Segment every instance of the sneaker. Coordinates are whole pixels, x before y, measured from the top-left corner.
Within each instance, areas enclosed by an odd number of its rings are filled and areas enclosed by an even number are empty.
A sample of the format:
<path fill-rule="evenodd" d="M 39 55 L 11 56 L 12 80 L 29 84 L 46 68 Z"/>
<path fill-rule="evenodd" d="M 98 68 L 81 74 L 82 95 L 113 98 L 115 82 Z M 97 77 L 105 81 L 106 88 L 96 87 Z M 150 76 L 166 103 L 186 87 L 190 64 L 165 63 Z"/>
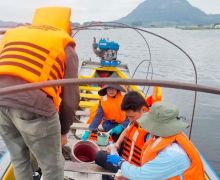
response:
<path fill-rule="evenodd" d="M 33 180 L 40 180 L 41 178 L 40 174 L 37 172 L 33 172 Z"/>
<path fill-rule="evenodd" d="M 38 172 L 41 178 L 42 175 L 42 172 L 40 166 L 37 171 L 36 169 L 37 174 Z"/>
<path fill-rule="evenodd" d="M 32 173 L 33 179 L 34 180 L 40 180 L 42 175 L 42 172 L 40 166 L 37 171 L 36 169 L 36 171 Z"/>

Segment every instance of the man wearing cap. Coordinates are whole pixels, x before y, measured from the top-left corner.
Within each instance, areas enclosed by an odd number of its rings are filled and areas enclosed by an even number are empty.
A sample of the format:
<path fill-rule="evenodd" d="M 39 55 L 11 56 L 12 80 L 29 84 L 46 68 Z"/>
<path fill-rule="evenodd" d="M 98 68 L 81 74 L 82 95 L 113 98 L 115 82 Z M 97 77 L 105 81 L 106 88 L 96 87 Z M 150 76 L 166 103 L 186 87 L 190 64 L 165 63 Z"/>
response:
<path fill-rule="evenodd" d="M 96 112 L 96 114 L 93 120 L 89 126 L 89 130 L 86 131 L 82 137 L 82 140 L 86 141 L 90 135 L 91 132 L 98 130 L 98 127 L 101 123 L 103 120 L 102 127 L 106 132 L 110 130 L 111 130 L 110 134 L 117 139 L 124 128 L 128 125 L 129 121 L 126 117 L 125 113 L 121 109 L 121 105 L 123 98 L 123 96 L 121 92 L 125 92 L 125 90 L 122 86 L 118 85 L 112 85 L 114 84 L 110 85 L 106 85 L 97 93 L 101 96 L 101 100 L 100 103 Z"/>
<path fill-rule="evenodd" d="M 73 118 L 79 102 L 79 88 L 75 86 L 56 87 L 46 87 L 39 89 L 0 96 L 0 133 L 10 153 L 16 180 L 28 180 L 32 179 L 32 170 L 30 160 L 30 151 L 35 156 L 43 172 L 43 179 L 48 180 L 62 180 L 64 175 L 64 160 L 62 155 L 61 146 L 67 143 L 67 134 L 73 121 Z M 71 9 L 63 7 L 48 7 L 37 9 L 32 22 L 32 25 L 16 27 L 7 31 L 0 44 L 0 81 L 1 87 L 6 87 L 16 85 L 62 79 L 65 78 L 77 78 L 78 64 L 78 58 L 75 49 L 75 43 L 71 36 L 70 21 Z"/>
<path fill-rule="evenodd" d="M 149 112 L 143 115 L 139 120 L 141 127 L 151 133 L 152 137 L 147 141 L 143 147 L 142 152 L 141 161 L 142 167 L 136 167 L 125 161 L 119 156 L 114 155 L 110 155 L 107 157 L 107 161 L 121 168 L 123 178 L 127 178 L 133 180 L 138 179 L 142 180 L 143 179 L 170 179 L 174 180 L 178 179 L 191 180 L 191 179 L 204 180 L 204 171 L 202 162 L 199 154 L 197 150 L 190 140 L 188 139 L 182 131 L 190 125 L 180 120 L 179 113 L 178 109 L 174 105 L 167 103 L 157 102 L 153 104 Z"/>

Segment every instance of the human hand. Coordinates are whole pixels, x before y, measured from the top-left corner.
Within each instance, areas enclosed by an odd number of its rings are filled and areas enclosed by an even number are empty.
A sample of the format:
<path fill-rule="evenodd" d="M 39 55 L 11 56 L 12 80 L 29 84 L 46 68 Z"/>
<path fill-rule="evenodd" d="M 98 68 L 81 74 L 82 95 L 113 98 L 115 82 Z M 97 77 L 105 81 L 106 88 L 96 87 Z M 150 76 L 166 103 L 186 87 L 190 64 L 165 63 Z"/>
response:
<path fill-rule="evenodd" d="M 123 176 L 115 176 L 114 180 L 129 180 Z"/>
<path fill-rule="evenodd" d="M 107 162 L 108 162 L 114 165 L 115 166 L 119 166 L 122 161 L 123 161 L 125 160 L 121 157 L 117 155 L 107 155 Z"/>
<path fill-rule="evenodd" d="M 110 141 L 110 145 L 107 146 L 105 150 L 106 151 L 111 154 L 118 154 L 117 149 L 118 151 L 118 149 L 115 143 L 111 143 Z"/>
<path fill-rule="evenodd" d="M 124 127 L 123 129 L 122 125 L 118 125 L 116 126 L 111 130 L 109 134 L 111 135 L 114 134 L 120 135 L 119 134 L 123 131 Z"/>
<path fill-rule="evenodd" d="M 114 144 L 116 149 L 119 150 L 120 146 L 118 141 L 115 143 Z"/>
<path fill-rule="evenodd" d="M 80 138 L 84 141 L 88 141 L 87 140 L 89 137 L 91 132 L 87 130 L 86 130 L 82 137 Z"/>
<path fill-rule="evenodd" d="M 61 134 L 61 145 L 62 147 L 67 144 L 68 140 L 67 139 L 67 134 Z"/>
<path fill-rule="evenodd" d="M 111 146 L 109 144 L 105 149 L 106 152 L 110 153 L 111 151 Z"/>
<path fill-rule="evenodd" d="M 115 176 L 114 180 L 129 180 L 127 178 L 122 175 L 122 172 L 120 168 L 115 175 Z"/>

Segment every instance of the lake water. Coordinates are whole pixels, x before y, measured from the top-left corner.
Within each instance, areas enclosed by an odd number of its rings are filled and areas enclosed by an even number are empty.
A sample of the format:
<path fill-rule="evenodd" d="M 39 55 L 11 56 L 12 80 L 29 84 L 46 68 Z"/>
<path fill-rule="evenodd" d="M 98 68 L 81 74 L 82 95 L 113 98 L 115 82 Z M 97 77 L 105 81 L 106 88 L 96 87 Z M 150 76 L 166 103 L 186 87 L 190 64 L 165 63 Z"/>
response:
<path fill-rule="evenodd" d="M 198 84 L 208 85 L 220 88 L 220 37 L 220 30 L 184 30 L 169 28 L 156 28 L 152 29 L 146 29 L 163 36 L 174 42 L 186 51 L 193 60 L 196 66 L 198 74 Z M 197 103 L 191 140 L 219 174 L 220 174 L 220 133 L 219 129 L 220 121 L 220 96 L 203 93 L 198 93 Z M 92 51 L 92 43 L 94 35 L 98 39 L 102 37 L 108 37 L 120 44 L 120 48 L 118 58 L 124 63 L 128 64 L 132 74 L 139 62 L 145 59 L 149 59 L 149 52 L 143 39 L 134 30 L 120 29 L 109 29 L 111 30 L 81 31 L 76 35 L 77 51 L 80 59 L 96 58 Z M 153 66 L 153 79 L 164 80 L 168 80 L 193 83 L 195 78 L 193 68 L 186 56 L 174 47 L 165 42 L 165 41 L 151 35 L 145 34 L 144 35 L 150 46 Z M 187 118 L 188 123 L 191 119 L 194 93 L 189 91 L 178 90 L 163 88 L 164 100 L 176 104 L 180 109 L 180 113 Z M 147 65 L 146 63 L 141 65 L 134 78 L 142 78 L 146 77 Z M 0 138 L 0 151 L 5 148 Z"/>

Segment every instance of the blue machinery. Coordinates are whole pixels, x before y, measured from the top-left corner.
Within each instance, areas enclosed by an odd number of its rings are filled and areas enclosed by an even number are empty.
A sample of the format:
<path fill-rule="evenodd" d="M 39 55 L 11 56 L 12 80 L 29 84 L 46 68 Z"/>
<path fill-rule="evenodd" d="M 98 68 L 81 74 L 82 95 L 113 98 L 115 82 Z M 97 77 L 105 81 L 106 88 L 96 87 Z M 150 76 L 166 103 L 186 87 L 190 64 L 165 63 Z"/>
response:
<path fill-rule="evenodd" d="M 101 38 L 98 43 L 96 43 L 96 39 L 94 37 L 93 49 L 96 55 L 100 57 L 100 64 L 103 66 L 110 66 L 114 67 L 118 66 L 121 62 L 118 60 L 117 59 L 117 53 L 119 49 L 119 44 L 113 41 L 106 40 L 105 38 Z"/>

